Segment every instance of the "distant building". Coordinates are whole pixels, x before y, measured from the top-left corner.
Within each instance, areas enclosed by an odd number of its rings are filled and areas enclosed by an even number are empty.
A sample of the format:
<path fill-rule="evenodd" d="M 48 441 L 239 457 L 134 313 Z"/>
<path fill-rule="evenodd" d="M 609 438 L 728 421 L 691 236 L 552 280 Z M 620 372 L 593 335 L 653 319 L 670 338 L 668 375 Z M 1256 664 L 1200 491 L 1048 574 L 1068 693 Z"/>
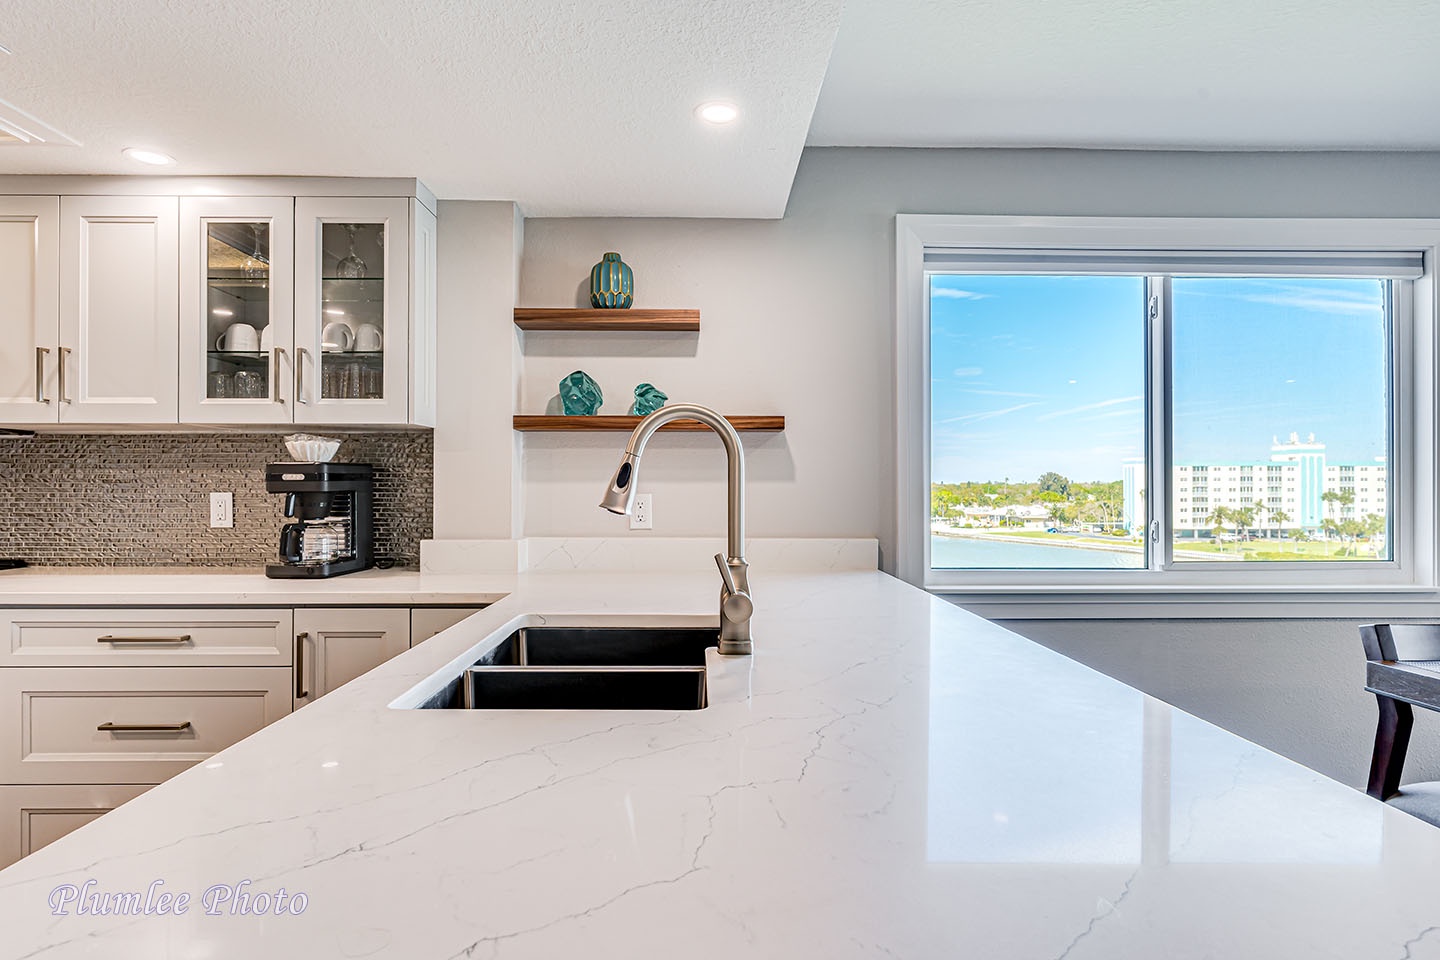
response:
<path fill-rule="evenodd" d="M 1214 525 L 1208 521 L 1217 507 L 1241 508 L 1258 506 L 1253 532 L 1288 531 L 1320 532 L 1331 515 L 1340 520 L 1360 519 L 1369 514 L 1387 514 L 1387 466 L 1383 457 L 1370 464 L 1326 464 L 1325 445 L 1315 440 L 1313 433 L 1303 440 L 1293 432 L 1285 442 L 1274 440 L 1269 461 L 1193 464 L 1175 464 L 1172 474 L 1173 527 L 1178 538 L 1208 537 Z M 1123 468 L 1123 505 L 1126 526 L 1134 531 L 1145 526 L 1144 461 L 1125 461 Z M 1349 491 L 1354 495 L 1354 504 L 1329 506 L 1323 499 L 1323 493 Z M 1271 519 L 1276 512 L 1285 516 L 1278 523 Z"/>

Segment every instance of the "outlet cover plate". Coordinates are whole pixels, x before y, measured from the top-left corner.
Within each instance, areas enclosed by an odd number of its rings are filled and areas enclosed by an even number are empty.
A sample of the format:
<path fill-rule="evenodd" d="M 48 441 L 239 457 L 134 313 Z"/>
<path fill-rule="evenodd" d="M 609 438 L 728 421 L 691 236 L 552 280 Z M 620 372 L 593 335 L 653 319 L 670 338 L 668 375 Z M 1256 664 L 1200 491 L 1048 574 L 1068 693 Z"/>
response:
<path fill-rule="evenodd" d="M 211 492 L 210 497 L 210 528 L 230 528 L 234 527 L 233 493 L 227 492 Z"/>
<path fill-rule="evenodd" d="M 653 494 L 636 494 L 631 511 L 629 529 L 634 530 L 648 530 L 653 529 Z"/>

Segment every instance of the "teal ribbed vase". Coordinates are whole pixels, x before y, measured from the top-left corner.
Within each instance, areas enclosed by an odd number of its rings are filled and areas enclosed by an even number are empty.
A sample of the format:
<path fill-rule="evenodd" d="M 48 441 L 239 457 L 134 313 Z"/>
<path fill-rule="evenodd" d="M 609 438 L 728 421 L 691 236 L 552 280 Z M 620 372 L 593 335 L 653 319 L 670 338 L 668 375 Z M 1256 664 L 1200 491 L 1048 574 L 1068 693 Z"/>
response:
<path fill-rule="evenodd" d="M 630 267 L 624 263 L 618 253 L 608 252 L 603 255 L 603 259 L 592 268 L 590 279 L 590 297 L 591 305 L 596 308 L 630 308 L 633 303 L 633 273 Z"/>

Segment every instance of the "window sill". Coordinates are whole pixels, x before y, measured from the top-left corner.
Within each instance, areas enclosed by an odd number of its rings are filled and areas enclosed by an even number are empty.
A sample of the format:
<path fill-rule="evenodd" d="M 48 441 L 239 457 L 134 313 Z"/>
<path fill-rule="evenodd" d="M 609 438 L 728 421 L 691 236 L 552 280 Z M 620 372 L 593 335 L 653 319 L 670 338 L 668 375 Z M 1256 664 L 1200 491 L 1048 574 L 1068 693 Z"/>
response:
<path fill-rule="evenodd" d="M 1370 585 L 1347 588 L 1330 585 L 1263 586 L 1247 587 L 1118 585 L 1104 588 L 1051 585 L 933 585 L 925 587 L 933 594 L 989 619 L 1369 619 L 1440 618 L 1440 590 L 1430 585 Z"/>

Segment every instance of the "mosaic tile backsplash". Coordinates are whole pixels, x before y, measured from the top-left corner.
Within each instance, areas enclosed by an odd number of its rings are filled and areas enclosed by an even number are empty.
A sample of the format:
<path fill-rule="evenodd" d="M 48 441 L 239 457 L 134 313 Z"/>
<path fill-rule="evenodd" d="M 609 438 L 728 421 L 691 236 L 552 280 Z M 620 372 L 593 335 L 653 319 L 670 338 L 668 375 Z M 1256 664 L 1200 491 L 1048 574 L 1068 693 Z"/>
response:
<path fill-rule="evenodd" d="M 44 434 L 24 439 L 0 439 L 0 557 L 18 557 L 36 566 L 166 566 L 259 567 L 276 557 L 283 497 L 264 492 L 263 465 L 289 459 L 279 434 L 173 434 L 137 435 Z M 432 537 L 433 439 L 429 432 L 347 434 L 326 432 L 343 440 L 336 461 L 371 463 L 375 469 L 375 556 L 394 560 L 397 566 L 418 567 L 420 540 Z M 232 492 L 236 525 L 232 528 L 209 528 L 209 492 Z"/>

